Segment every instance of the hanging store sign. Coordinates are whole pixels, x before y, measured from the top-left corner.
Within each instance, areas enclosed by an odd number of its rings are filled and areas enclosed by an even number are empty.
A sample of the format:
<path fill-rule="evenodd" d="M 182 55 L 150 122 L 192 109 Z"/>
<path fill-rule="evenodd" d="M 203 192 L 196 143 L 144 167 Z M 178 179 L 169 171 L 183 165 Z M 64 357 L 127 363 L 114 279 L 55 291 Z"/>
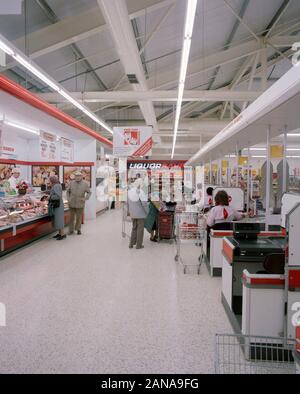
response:
<path fill-rule="evenodd" d="M 58 161 L 58 148 L 57 139 L 56 135 L 46 132 L 41 131 L 40 134 L 40 156 L 42 160 L 49 161 Z"/>
<path fill-rule="evenodd" d="M 280 159 L 284 157 L 284 147 L 281 145 L 272 145 L 270 148 L 270 154 L 272 159 L 279 158 L 281 158 Z"/>
<path fill-rule="evenodd" d="M 70 140 L 65 138 L 61 138 L 61 161 L 64 162 L 68 162 L 73 163 L 74 161 L 74 142 Z"/>
<path fill-rule="evenodd" d="M 114 156 L 119 157 L 137 157 L 152 156 L 152 149 L 153 141 L 152 137 L 153 131 L 152 127 L 146 126 L 141 127 L 114 127 L 113 146 L 113 152 Z"/>
<path fill-rule="evenodd" d="M 127 168 L 129 169 L 144 170 L 148 170 L 148 171 L 161 169 L 164 167 L 172 168 L 177 167 L 181 167 L 179 168 L 183 169 L 186 162 L 187 161 L 181 160 L 182 161 L 164 160 L 129 160 L 127 163 Z"/>

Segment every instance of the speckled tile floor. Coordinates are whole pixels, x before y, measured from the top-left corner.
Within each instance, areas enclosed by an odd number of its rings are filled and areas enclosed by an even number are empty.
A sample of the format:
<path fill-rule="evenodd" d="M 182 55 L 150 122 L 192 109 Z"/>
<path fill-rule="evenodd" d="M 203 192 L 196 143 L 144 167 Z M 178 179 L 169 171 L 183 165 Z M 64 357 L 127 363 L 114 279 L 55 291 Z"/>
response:
<path fill-rule="evenodd" d="M 129 250 L 126 239 L 121 238 L 121 212 L 113 211 L 101 215 L 96 221 L 88 222 L 84 227 L 82 236 L 69 236 L 66 241 L 58 242 L 49 237 L 0 260 L 0 302 L 5 303 L 7 311 L 7 326 L 0 329 L 0 373 L 214 373 L 214 333 L 230 333 L 231 329 L 220 302 L 221 280 L 210 278 L 204 265 L 200 276 L 183 274 L 181 268 L 174 261 L 175 246 L 167 244 L 152 244 L 146 237 L 144 250 Z"/>

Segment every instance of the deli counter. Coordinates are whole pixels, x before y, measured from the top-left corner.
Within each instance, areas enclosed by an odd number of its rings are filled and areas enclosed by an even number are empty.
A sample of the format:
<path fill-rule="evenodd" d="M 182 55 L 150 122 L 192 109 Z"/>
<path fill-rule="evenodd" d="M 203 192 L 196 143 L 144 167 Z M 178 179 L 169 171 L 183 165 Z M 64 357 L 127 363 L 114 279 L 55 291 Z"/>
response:
<path fill-rule="evenodd" d="M 40 238 L 53 232 L 52 222 L 51 218 L 48 214 L 48 209 L 47 194 L 40 192 L 34 192 L 23 195 L 0 197 L 0 257 L 5 255 Z M 65 224 L 67 224 L 69 220 L 69 216 L 67 203 L 64 199 L 65 215 Z"/>

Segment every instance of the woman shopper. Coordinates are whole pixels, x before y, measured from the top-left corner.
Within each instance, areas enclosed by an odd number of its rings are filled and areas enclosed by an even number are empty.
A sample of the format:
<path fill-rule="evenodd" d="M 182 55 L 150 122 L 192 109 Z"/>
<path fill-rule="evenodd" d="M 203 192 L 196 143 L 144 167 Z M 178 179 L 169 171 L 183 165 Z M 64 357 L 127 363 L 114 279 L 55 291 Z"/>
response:
<path fill-rule="evenodd" d="M 51 189 L 49 199 L 49 213 L 52 217 L 53 228 L 59 232 L 52 238 L 54 238 L 59 241 L 66 238 L 64 231 L 64 207 L 62 195 L 62 187 L 57 176 L 51 176 L 49 180 L 50 180 Z"/>
<path fill-rule="evenodd" d="M 220 191 L 215 195 L 215 200 L 216 206 L 211 209 L 208 216 L 207 220 L 207 224 L 210 228 L 219 223 L 228 223 L 233 221 L 237 221 L 241 220 L 244 216 L 243 214 L 237 211 L 229 205 L 230 200 L 228 195 L 226 191 Z"/>

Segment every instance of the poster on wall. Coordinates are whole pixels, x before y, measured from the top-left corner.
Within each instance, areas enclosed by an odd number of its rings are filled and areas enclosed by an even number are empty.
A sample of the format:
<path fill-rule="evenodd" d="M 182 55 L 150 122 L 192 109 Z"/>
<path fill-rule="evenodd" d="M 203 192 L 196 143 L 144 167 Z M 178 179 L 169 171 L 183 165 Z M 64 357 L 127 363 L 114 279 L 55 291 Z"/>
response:
<path fill-rule="evenodd" d="M 59 175 L 59 167 L 57 166 L 32 166 L 32 186 L 35 187 L 40 187 L 49 183 L 49 178 L 54 175 L 60 176 Z"/>
<path fill-rule="evenodd" d="M 1 164 L 0 165 L 0 186 L 9 187 L 9 182 L 8 182 L 12 175 L 12 171 L 15 167 L 15 165 Z"/>
<path fill-rule="evenodd" d="M 70 162 L 70 163 L 74 162 L 74 142 L 70 140 L 65 138 L 61 138 L 61 161 L 64 162 Z"/>
<path fill-rule="evenodd" d="M 119 157 L 137 157 L 152 156 L 152 151 L 153 139 L 152 141 L 153 128 L 148 126 L 144 126 L 140 127 L 114 127 L 113 146 L 113 152 L 114 156 Z"/>
<path fill-rule="evenodd" d="M 66 188 L 70 182 L 70 181 L 74 179 L 74 174 L 76 171 L 80 171 L 83 175 L 83 179 L 87 182 L 88 182 L 91 188 L 91 170 L 92 170 L 90 166 L 79 167 L 77 166 L 64 166 L 63 169 L 63 183 L 65 184 Z"/>
<path fill-rule="evenodd" d="M 56 135 L 46 132 L 41 131 L 40 134 L 40 155 L 41 159 L 48 161 L 58 161 L 58 148 L 57 139 Z"/>

